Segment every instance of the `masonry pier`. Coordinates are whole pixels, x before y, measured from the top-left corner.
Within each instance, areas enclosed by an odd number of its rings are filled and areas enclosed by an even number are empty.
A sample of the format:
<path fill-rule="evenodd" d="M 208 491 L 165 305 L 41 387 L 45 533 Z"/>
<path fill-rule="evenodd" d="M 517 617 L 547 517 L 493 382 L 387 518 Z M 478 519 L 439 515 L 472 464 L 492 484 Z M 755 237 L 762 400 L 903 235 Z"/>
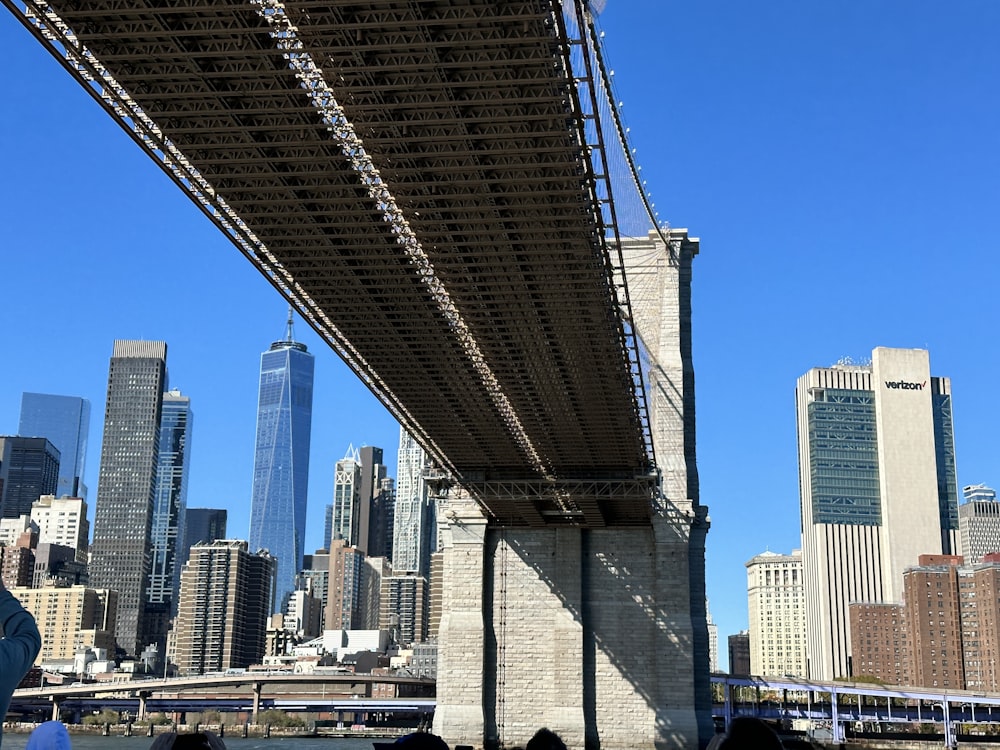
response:
<path fill-rule="evenodd" d="M 650 423 L 661 481 L 651 496 L 649 524 L 602 527 L 592 524 L 539 527 L 507 525 L 486 516 L 467 491 L 453 489 L 446 495 L 441 516 L 444 564 L 435 728 L 449 743 L 489 748 L 522 746 L 543 725 L 560 734 L 570 748 L 626 750 L 704 747 L 712 733 L 704 572 L 705 537 L 709 526 L 707 508 L 699 504 L 694 444 L 694 390 L 690 332 L 690 268 L 699 245 L 682 230 L 672 230 L 666 243 L 656 234 L 622 243 L 637 327 L 651 362 L 646 382 L 650 401 Z"/>

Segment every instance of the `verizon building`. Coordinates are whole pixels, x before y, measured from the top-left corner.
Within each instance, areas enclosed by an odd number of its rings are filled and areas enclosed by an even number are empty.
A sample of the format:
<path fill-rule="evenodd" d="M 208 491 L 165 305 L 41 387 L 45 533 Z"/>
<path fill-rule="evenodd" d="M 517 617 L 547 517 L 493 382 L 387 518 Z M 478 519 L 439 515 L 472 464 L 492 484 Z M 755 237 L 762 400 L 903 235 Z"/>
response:
<path fill-rule="evenodd" d="M 870 365 L 844 364 L 810 370 L 798 380 L 796 393 L 801 504 L 803 568 L 805 578 L 807 654 L 810 678 L 828 680 L 851 675 L 849 613 L 850 602 L 899 602 L 902 598 L 903 571 L 925 554 L 959 554 L 957 493 L 950 385 L 948 378 L 931 377 L 927 350 L 875 348 Z"/>

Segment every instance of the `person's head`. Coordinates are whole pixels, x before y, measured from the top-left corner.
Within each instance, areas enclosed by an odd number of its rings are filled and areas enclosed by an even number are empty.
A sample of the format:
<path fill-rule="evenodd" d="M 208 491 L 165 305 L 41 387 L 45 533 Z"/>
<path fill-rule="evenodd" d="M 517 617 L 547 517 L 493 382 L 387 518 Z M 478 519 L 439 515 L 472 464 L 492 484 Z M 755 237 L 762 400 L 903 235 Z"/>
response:
<path fill-rule="evenodd" d="M 525 750 L 568 750 L 562 739 L 554 732 L 547 728 L 540 728 L 527 743 Z"/>
<path fill-rule="evenodd" d="M 718 750 L 783 750 L 783 746 L 776 732 L 762 720 L 752 717 L 738 717 L 733 719 L 723 740 L 718 746 Z"/>
<path fill-rule="evenodd" d="M 170 732 L 156 737 L 149 750 L 225 750 L 225 744 L 218 736 L 211 732 L 183 733 Z"/>
<path fill-rule="evenodd" d="M 440 736 L 427 732 L 415 732 L 399 737 L 394 743 L 394 750 L 450 750 L 448 746 Z"/>
<path fill-rule="evenodd" d="M 59 721 L 48 721 L 41 724 L 32 731 L 25 746 L 25 750 L 70 750 L 71 746 L 70 737 L 64 724 Z"/>

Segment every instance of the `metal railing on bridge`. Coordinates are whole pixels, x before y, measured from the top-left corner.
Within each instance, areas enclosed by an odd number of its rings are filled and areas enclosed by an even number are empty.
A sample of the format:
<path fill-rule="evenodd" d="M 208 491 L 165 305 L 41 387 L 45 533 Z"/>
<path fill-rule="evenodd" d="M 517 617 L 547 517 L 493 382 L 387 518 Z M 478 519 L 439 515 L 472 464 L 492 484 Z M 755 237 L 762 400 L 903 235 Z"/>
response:
<path fill-rule="evenodd" d="M 736 716 L 754 716 L 768 721 L 808 723 L 812 733 L 838 745 L 846 741 L 848 729 L 904 729 L 903 725 L 941 725 L 945 747 L 957 747 L 960 726 L 966 728 L 968 734 L 979 734 L 985 737 L 1000 732 L 1000 693 L 990 693 L 881 685 L 857 682 L 829 682 L 789 676 L 779 677 L 712 674 L 714 694 L 713 716 L 727 727 Z"/>

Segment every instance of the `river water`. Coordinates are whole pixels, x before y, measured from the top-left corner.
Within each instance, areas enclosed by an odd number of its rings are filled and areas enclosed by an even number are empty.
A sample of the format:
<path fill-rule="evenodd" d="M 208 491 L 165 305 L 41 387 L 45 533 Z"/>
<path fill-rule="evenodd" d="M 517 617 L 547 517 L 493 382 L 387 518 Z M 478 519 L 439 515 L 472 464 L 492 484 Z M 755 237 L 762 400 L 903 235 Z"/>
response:
<path fill-rule="evenodd" d="M 317 738 L 313 737 L 287 738 L 251 738 L 247 739 L 226 737 L 224 740 L 227 750 L 373 750 L 372 739 Z M 134 737 L 79 735 L 71 735 L 73 750 L 145 750 L 151 746 L 154 738 L 144 737 Z M 8 733 L 3 734 L 2 750 L 23 750 L 28 738 L 27 734 Z"/>

